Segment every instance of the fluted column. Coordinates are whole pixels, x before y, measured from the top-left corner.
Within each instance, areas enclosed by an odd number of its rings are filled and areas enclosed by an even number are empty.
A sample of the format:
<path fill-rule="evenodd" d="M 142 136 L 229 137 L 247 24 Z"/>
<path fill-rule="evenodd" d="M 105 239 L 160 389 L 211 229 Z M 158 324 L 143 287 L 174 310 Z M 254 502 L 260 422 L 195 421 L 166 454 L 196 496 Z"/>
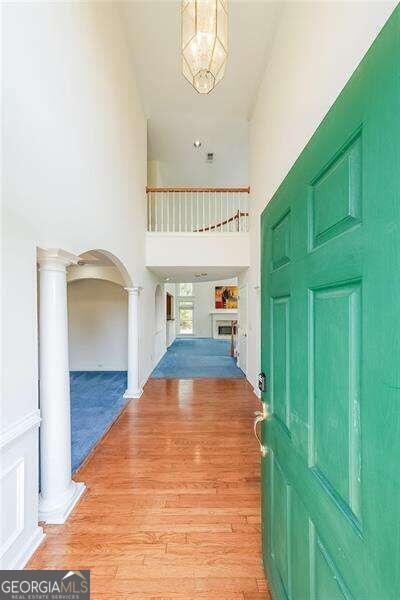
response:
<path fill-rule="evenodd" d="M 142 288 L 136 286 L 125 288 L 128 293 L 128 384 L 127 389 L 124 395 L 125 398 L 138 398 L 142 395 L 143 391 L 140 384 L 139 359 L 139 295 Z"/>
<path fill-rule="evenodd" d="M 85 488 L 84 484 L 71 481 L 71 431 L 68 341 L 67 291 L 66 267 L 76 263 L 79 258 L 67 252 L 57 250 L 40 250 L 38 255 L 39 271 L 39 352 L 41 425 L 40 429 L 41 479 L 41 490 L 39 504 L 39 519 L 54 524 L 64 523 Z"/>

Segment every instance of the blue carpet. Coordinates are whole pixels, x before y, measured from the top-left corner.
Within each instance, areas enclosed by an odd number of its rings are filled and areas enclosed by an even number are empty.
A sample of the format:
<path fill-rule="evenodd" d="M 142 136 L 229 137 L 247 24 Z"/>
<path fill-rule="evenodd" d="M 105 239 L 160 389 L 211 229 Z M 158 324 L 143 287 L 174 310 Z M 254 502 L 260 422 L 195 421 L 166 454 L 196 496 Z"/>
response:
<path fill-rule="evenodd" d="M 119 414 L 127 401 L 123 396 L 127 386 L 127 375 L 125 371 L 72 371 L 70 375 L 71 411 L 72 457 L 72 473 L 80 466 L 97 442 Z"/>
<path fill-rule="evenodd" d="M 230 341 L 222 340 L 217 340 L 210 338 L 190 338 L 186 339 L 178 338 L 173 343 L 168 349 L 166 353 L 151 374 L 151 378 L 179 378 L 183 379 L 202 378 L 243 378 L 244 374 L 236 365 L 236 360 L 230 356 Z"/>

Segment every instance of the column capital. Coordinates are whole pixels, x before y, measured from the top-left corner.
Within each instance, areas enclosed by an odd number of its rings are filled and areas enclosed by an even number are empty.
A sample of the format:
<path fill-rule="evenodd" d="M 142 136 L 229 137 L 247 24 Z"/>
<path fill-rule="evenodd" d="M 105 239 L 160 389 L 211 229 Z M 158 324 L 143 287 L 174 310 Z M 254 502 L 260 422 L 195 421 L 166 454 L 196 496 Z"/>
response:
<path fill-rule="evenodd" d="M 53 270 L 65 270 L 66 267 L 72 265 L 77 264 L 79 260 L 79 256 L 73 254 L 57 248 L 53 249 L 47 249 L 39 248 L 37 252 L 37 261 L 41 269 L 46 268 Z"/>
<path fill-rule="evenodd" d="M 135 295 L 139 295 L 139 293 L 144 289 L 140 286 L 132 286 L 130 287 L 124 287 L 125 291 L 127 291 L 129 295 L 133 294 Z"/>

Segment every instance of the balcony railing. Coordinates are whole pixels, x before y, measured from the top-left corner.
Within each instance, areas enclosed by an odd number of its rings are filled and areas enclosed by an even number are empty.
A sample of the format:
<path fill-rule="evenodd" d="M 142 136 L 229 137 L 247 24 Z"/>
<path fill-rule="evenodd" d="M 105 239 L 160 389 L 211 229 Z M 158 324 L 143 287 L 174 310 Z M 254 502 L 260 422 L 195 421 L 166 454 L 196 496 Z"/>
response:
<path fill-rule="evenodd" d="M 146 188 L 147 197 L 148 231 L 153 232 L 191 232 L 195 233 L 210 232 L 222 232 L 248 232 L 249 217 L 248 206 L 250 188 Z"/>

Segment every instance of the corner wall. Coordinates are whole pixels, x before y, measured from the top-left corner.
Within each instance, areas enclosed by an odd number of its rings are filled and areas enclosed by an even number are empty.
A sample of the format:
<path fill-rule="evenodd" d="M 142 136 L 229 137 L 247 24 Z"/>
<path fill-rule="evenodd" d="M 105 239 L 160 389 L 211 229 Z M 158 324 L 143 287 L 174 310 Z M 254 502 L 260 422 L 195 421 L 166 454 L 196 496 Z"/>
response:
<path fill-rule="evenodd" d="M 379 32 L 398 2 L 292 2 L 284 4 L 280 20 L 251 121 L 250 132 L 250 183 L 251 187 L 250 260 L 251 268 L 240 277 L 240 284 L 249 283 L 248 328 L 248 377 L 252 385 L 256 385 L 260 362 L 260 214 L 283 180 Z"/>

